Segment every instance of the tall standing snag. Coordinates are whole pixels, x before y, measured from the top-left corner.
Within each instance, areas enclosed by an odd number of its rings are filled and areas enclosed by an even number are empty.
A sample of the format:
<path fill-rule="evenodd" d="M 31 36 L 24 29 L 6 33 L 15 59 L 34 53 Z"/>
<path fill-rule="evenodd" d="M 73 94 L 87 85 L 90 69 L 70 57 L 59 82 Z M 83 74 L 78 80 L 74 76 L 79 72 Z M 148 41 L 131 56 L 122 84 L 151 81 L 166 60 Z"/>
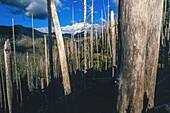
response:
<path fill-rule="evenodd" d="M 86 10 L 87 12 L 86 4 L 86 0 L 84 0 L 84 73 L 88 72 L 87 71 L 87 25 L 86 25 L 87 23 L 86 20 L 87 22 L 86 17 Z"/>
<path fill-rule="evenodd" d="M 9 113 L 12 113 L 12 109 L 13 97 L 13 90 L 11 72 L 11 66 L 10 62 L 11 64 L 10 57 L 10 51 L 11 53 L 9 38 L 6 42 L 5 40 L 4 51 L 4 57 L 5 65 L 6 79 L 6 85 L 7 95 L 7 99 L 8 105 Z"/>
<path fill-rule="evenodd" d="M 110 26 L 111 36 L 112 50 L 112 77 L 114 77 L 115 72 L 114 68 L 116 65 L 116 38 L 115 25 L 114 17 L 114 13 L 115 12 L 111 11 L 110 18 Z"/>
<path fill-rule="evenodd" d="M 17 65 L 16 52 L 15 42 L 15 38 L 14 27 L 14 19 L 12 19 L 12 29 L 13 43 L 13 48 L 14 56 L 13 54 L 14 59 L 15 73 L 16 81 L 17 95 L 17 100 L 18 102 L 18 98 L 19 86 L 18 78 Z"/>
<path fill-rule="evenodd" d="M 45 68 L 46 72 L 46 84 L 48 88 L 49 83 L 48 70 L 48 63 L 47 50 L 47 44 L 46 35 L 44 35 L 44 39 L 45 51 L 45 66 L 46 70 Z"/>
<path fill-rule="evenodd" d="M 61 67 L 62 76 L 63 80 L 63 84 L 65 93 L 65 95 L 69 95 L 71 92 L 70 81 L 68 71 L 66 56 L 65 51 L 64 43 L 62 35 L 60 26 L 57 13 L 56 11 L 56 7 L 54 1 L 55 0 L 52 0 L 51 3 L 51 7 L 52 15 L 54 26 L 56 37 L 59 54 L 59 56 Z"/>
<path fill-rule="evenodd" d="M 93 67 L 93 41 L 94 31 L 93 33 L 94 29 L 94 23 L 93 25 L 94 21 L 94 1 L 92 0 L 91 14 L 91 28 L 90 41 L 90 55 L 91 59 L 90 57 L 91 61 L 91 65 L 90 65 L 92 69 Z"/>

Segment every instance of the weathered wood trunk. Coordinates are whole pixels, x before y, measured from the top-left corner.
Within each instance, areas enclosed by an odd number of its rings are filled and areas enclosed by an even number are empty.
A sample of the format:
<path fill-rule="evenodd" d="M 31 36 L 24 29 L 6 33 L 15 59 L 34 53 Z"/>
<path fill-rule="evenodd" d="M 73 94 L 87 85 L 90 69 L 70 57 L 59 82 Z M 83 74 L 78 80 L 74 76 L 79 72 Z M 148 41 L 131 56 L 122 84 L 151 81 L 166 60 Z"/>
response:
<path fill-rule="evenodd" d="M 35 52 L 35 46 L 34 33 L 34 19 L 33 21 L 34 17 L 32 13 L 32 40 L 33 54 L 33 74 L 35 77 L 35 67 L 36 63 Z"/>
<path fill-rule="evenodd" d="M 17 94 L 19 89 L 18 82 L 18 78 L 17 65 L 16 53 L 15 40 L 14 26 L 14 19 L 12 19 L 12 29 L 13 43 L 13 48 L 14 56 L 13 55 L 14 59 L 15 75 L 16 83 L 17 92 Z M 18 94 L 17 97 L 18 99 Z"/>
<path fill-rule="evenodd" d="M 119 1 L 120 8 L 119 21 L 119 33 L 120 47 L 121 57 L 119 57 L 120 67 L 118 75 L 118 92 L 117 113 L 140 113 L 146 111 L 145 106 L 153 106 L 154 89 L 155 87 L 157 67 L 158 62 L 159 48 L 160 31 L 162 18 L 163 2 L 162 1 L 144 0 L 143 1 L 139 0 L 132 0 L 130 1 L 123 0 Z M 149 99 L 149 103 L 143 106 L 143 100 Z"/>
<path fill-rule="evenodd" d="M 45 51 L 45 68 L 46 72 L 45 70 L 46 76 L 46 82 L 47 88 L 49 84 L 49 80 L 48 69 L 48 59 L 47 55 L 48 57 L 47 52 L 47 44 L 46 35 L 44 35 L 44 39 Z"/>
<path fill-rule="evenodd" d="M 98 36 L 98 29 L 97 27 L 96 36 L 96 46 L 97 58 L 97 68 L 98 70 L 100 65 L 99 64 L 99 55 L 98 51 L 99 51 L 98 47 L 99 43 Z"/>
<path fill-rule="evenodd" d="M 49 50 L 48 48 L 49 52 L 49 66 L 50 70 L 51 82 L 52 86 L 51 84 L 51 90 L 53 90 L 54 77 L 53 66 L 53 50 L 52 52 L 53 39 L 51 34 L 52 34 L 51 19 L 51 0 L 47 0 L 48 14 L 48 40 L 49 38 L 48 42 L 48 46 Z M 52 93 L 53 95 L 53 92 Z"/>
<path fill-rule="evenodd" d="M 111 36 L 112 50 L 112 76 L 113 78 L 115 74 L 116 60 L 116 35 L 115 26 L 116 26 L 114 18 L 114 13 L 115 12 L 111 11 L 110 16 L 110 26 Z"/>
<path fill-rule="evenodd" d="M 160 43 L 161 27 L 162 23 L 163 5 L 163 0 L 161 1 L 157 0 L 147 1 L 148 9 L 148 22 L 149 22 L 147 26 L 147 44 L 146 49 L 145 73 L 145 88 L 144 88 L 147 95 L 147 97 L 149 100 L 147 108 L 153 108 L 154 106 L 154 100 L 155 90 L 156 78 L 158 63 L 159 53 Z"/>
<path fill-rule="evenodd" d="M 121 60 L 120 68 L 120 72 L 118 76 L 118 86 L 119 86 L 118 90 L 119 96 L 118 94 L 117 111 L 119 113 L 141 113 L 141 112 L 143 108 L 143 94 L 144 90 L 143 85 L 144 85 L 145 65 L 146 44 L 147 38 L 147 12 L 143 13 L 147 8 L 146 4 L 147 0 L 142 0 L 144 1 L 138 0 L 130 0 L 132 1 L 120 0 L 119 4 L 121 8 L 119 14 L 119 38 L 121 38 L 121 55 L 122 55 L 120 60 Z"/>
<path fill-rule="evenodd" d="M 87 9 L 86 4 L 86 0 L 84 0 L 84 73 L 88 72 L 87 71 L 87 26 L 86 23 L 87 25 L 86 15 Z"/>
<path fill-rule="evenodd" d="M 23 101 L 22 86 L 21 81 L 21 77 L 20 73 L 18 73 L 18 77 L 19 87 L 20 91 L 19 89 L 20 93 L 20 107 L 22 107 Z"/>
<path fill-rule="evenodd" d="M 101 33 L 101 66 L 103 70 L 104 60 L 104 33 L 103 24 L 103 20 L 101 20 L 102 23 L 101 28 L 102 32 Z M 101 18 L 103 18 L 103 10 L 101 10 Z"/>
<path fill-rule="evenodd" d="M 64 43 L 62 35 L 60 26 L 57 13 L 56 12 L 56 7 L 54 1 L 55 0 L 52 0 L 51 3 L 52 16 L 53 20 L 54 26 L 56 37 L 59 54 L 59 57 L 60 61 L 61 69 L 63 81 L 63 83 L 65 95 L 69 95 L 71 92 L 70 81 L 68 71 L 66 56 L 65 51 Z"/>
<path fill-rule="evenodd" d="M 27 82 L 28 88 L 30 92 L 32 91 L 31 88 L 31 76 L 32 74 L 30 76 L 29 67 L 29 56 L 27 51 L 26 53 L 26 66 L 27 78 Z M 32 73 L 32 69 L 31 72 Z"/>
<path fill-rule="evenodd" d="M 94 0 L 92 0 L 91 13 L 91 28 L 90 41 L 90 55 L 91 65 L 90 65 L 92 69 L 93 67 L 93 41 L 94 37 L 93 39 L 94 33 Z"/>
<path fill-rule="evenodd" d="M 13 107 L 12 109 L 13 103 L 13 91 L 12 80 L 11 65 L 11 60 L 10 62 L 11 58 L 10 59 L 11 56 L 10 55 L 11 51 L 9 39 L 6 41 L 5 40 L 4 51 L 4 57 L 5 65 L 6 79 L 6 83 L 7 97 L 8 107 L 9 113 L 12 113 L 13 111 Z"/>
<path fill-rule="evenodd" d="M 3 109 L 5 113 L 7 110 L 7 105 L 6 94 L 5 85 L 3 72 L 2 65 L 2 61 L 0 56 L 0 68 L 1 74 L 0 72 L 1 76 L 2 86 L 2 90 L 3 94 L 2 92 L 3 96 Z"/>

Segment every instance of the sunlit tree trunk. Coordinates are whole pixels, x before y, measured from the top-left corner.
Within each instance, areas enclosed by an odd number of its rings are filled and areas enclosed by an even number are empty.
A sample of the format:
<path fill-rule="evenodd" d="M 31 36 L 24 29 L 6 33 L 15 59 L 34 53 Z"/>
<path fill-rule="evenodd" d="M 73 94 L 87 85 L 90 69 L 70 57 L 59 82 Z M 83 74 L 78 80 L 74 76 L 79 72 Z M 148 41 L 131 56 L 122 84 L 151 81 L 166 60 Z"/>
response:
<path fill-rule="evenodd" d="M 87 9 L 86 4 L 86 0 L 84 0 L 84 73 L 88 72 L 87 71 L 87 24 L 86 15 Z"/>
<path fill-rule="evenodd" d="M 35 58 L 35 46 L 34 33 L 34 17 L 32 13 L 32 38 L 33 52 L 33 73 L 34 77 L 36 73 L 35 72 L 35 67 L 36 63 Z"/>
<path fill-rule="evenodd" d="M 147 2 L 148 8 L 148 20 L 149 24 L 147 26 L 147 41 L 146 50 L 145 73 L 145 86 L 144 88 L 148 99 L 149 99 L 147 108 L 149 109 L 154 107 L 154 100 L 156 79 L 158 63 L 159 54 L 160 44 L 160 39 L 162 23 L 163 5 L 163 0 L 162 1 L 156 0 L 150 0 Z"/>
<path fill-rule="evenodd" d="M 13 43 L 13 47 L 14 55 L 14 59 L 15 73 L 16 81 L 17 93 L 18 93 L 18 88 L 19 90 L 18 83 L 18 78 L 17 69 L 17 65 L 16 52 L 15 43 L 15 39 L 14 26 L 14 19 L 12 19 L 12 29 Z M 17 96 L 18 99 L 18 94 Z"/>
<path fill-rule="evenodd" d="M 61 31 L 60 24 L 58 18 L 57 12 L 56 11 L 56 7 L 54 1 L 55 0 L 52 0 L 51 3 L 52 15 L 54 26 L 56 37 L 59 54 L 59 58 L 60 60 L 61 69 L 63 81 L 63 83 L 65 95 L 69 95 L 71 92 L 70 81 L 68 71 L 66 56 L 65 51 L 64 43 Z"/>
<path fill-rule="evenodd" d="M 103 25 L 103 21 L 102 19 L 101 21 L 102 25 L 101 26 L 101 31 L 102 29 L 101 34 L 101 64 L 103 70 L 104 60 L 104 32 Z M 103 10 L 101 10 L 101 18 L 103 19 Z"/>
<path fill-rule="evenodd" d="M 91 64 L 91 68 L 93 68 L 93 43 L 94 29 L 94 0 L 92 0 L 91 13 L 91 28 L 90 41 L 90 48 L 91 56 L 90 54 Z"/>
<path fill-rule="evenodd" d="M 11 51 L 9 39 L 6 41 L 5 40 L 4 51 L 4 57 L 5 65 L 6 79 L 6 83 L 7 97 L 8 107 L 9 113 L 12 113 L 13 111 L 13 107 L 12 109 L 13 103 L 13 91 L 12 80 L 11 65 L 11 60 L 10 62 L 11 58 L 10 59 L 11 56 L 10 55 Z"/>
<path fill-rule="evenodd" d="M 115 12 L 111 11 L 110 18 L 110 26 L 111 36 L 112 50 L 112 77 L 114 77 L 116 64 L 116 36 L 115 25 L 116 27 L 114 17 L 114 13 Z"/>
<path fill-rule="evenodd" d="M 47 88 L 49 84 L 49 80 L 48 69 L 48 61 L 47 48 L 47 42 L 46 35 L 44 35 L 44 39 L 45 51 L 45 68 L 46 72 L 45 70 L 46 76 L 46 82 Z"/>

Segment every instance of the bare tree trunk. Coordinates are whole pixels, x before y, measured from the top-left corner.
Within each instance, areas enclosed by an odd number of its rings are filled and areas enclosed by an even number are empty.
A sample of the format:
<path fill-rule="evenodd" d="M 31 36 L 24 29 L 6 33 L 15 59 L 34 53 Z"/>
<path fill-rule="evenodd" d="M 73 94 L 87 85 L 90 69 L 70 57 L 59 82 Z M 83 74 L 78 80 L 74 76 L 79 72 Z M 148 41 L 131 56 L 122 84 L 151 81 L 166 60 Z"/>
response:
<path fill-rule="evenodd" d="M 146 4 L 147 0 L 142 0 L 144 1 L 138 0 L 130 0 L 132 1 L 120 0 L 119 4 L 121 8 L 119 15 L 119 38 L 121 38 L 121 55 L 122 55 L 120 60 L 121 60 L 118 86 L 119 86 L 118 92 L 117 112 L 120 113 L 141 113 L 143 106 L 143 97 L 144 87 L 143 89 L 144 84 L 145 66 L 146 43 L 147 39 L 147 12 L 143 13 L 147 8 Z"/>
<path fill-rule="evenodd" d="M 77 46 L 77 42 L 73 43 L 76 45 L 74 45 L 75 49 L 75 56 L 76 66 L 76 70 L 80 69 L 78 67 L 79 64 L 78 63 L 78 51 Z"/>
<path fill-rule="evenodd" d="M 33 47 L 33 59 L 34 61 L 33 64 L 34 62 L 33 66 L 34 70 L 33 71 L 35 77 L 35 67 L 36 63 L 35 58 L 35 47 L 34 34 L 34 22 L 33 18 L 34 18 L 32 13 L 32 39 L 33 43 L 32 41 Z"/>
<path fill-rule="evenodd" d="M 104 55 L 104 35 L 103 24 L 103 20 L 101 20 L 102 24 L 102 27 L 101 25 L 102 28 L 101 27 L 102 30 L 101 34 L 102 32 L 101 37 L 101 41 L 102 39 L 101 44 L 101 58 L 102 62 L 101 60 L 102 69 L 103 69 Z M 101 18 L 103 18 L 103 10 L 101 10 Z"/>
<path fill-rule="evenodd" d="M 157 65 L 158 61 L 160 32 L 162 16 L 163 2 L 162 1 L 134 0 L 129 1 L 123 0 L 119 2 L 120 7 L 119 22 L 119 36 L 121 44 L 120 45 L 121 49 L 120 50 L 122 56 L 119 59 L 121 63 L 120 66 L 118 80 L 118 85 L 119 87 L 118 92 L 117 113 L 138 113 L 145 112 L 147 108 L 143 108 L 146 106 L 153 106 L 153 100 L 154 90 L 156 79 Z M 144 99 L 149 99 L 148 103 L 143 103 Z M 146 105 L 143 106 L 143 104 L 148 104 Z"/>
<path fill-rule="evenodd" d="M 14 59 L 14 63 L 15 71 L 16 83 L 17 93 L 16 91 L 17 95 L 17 103 L 18 101 L 18 94 L 19 90 L 18 79 L 17 64 L 16 53 L 15 43 L 15 39 L 14 26 L 14 19 L 12 19 L 12 29 L 13 43 L 13 47 L 14 57 L 13 55 Z"/>
<path fill-rule="evenodd" d="M 148 1 L 148 18 L 148 22 L 150 22 L 147 26 L 148 30 L 147 31 L 147 45 L 145 67 L 146 65 L 145 72 L 145 90 L 148 100 L 149 98 L 148 105 L 148 109 L 154 107 L 154 100 L 155 90 L 156 78 L 158 63 L 159 53 L 160 43 L 161 27 L 162 23 L 163 5 L 163 0 L 162 1 L 156 0 L 151 0 L 153 1 Z"/>
<path fill-rule="evenodd" d="M 45 63 L 46 77 L 46 84 L 48 88 L 49 83 L 49 79 L 48 70 L 48 59 L 47 55 L 48 57 L 47 52 L 47 44 L 46 35 L 44 35 L 44 39 L 45 51 Z"/>
<path fill-rule="evenodd" d="M 94 29 L 94 0 L 92 0 L 91 14 L 91 28 L 90 41 L 90 48 L 91 56 L 90 54 L 91 58 L 91 68 L 93 68 L 93 43 Z"/>
<path fill-rule="evenodd" d="M 116 67 L 116 35 L 115 26 L 116 26 L 114 18 L 114 13 L 115 12 L 111 11 L 110 18 L 110 27 L 111 35 L 112 49 L 112 77 L 114 77 L 115 73 L 115 68 L 113 67 Z"/>
<path fill-rule="evenodd" d="M 13 91 L 12 80 L 11 67 L 10 54 L 11 52 L 9 38 L 6 42 L 5 40 L 4 51 L 4 57 L 5 65 L 6 79 L 6 83 L 7 97 L 8 105 L 9 113 L 12 113 L 13 111 L 13 107 L 12 109 L 13 103 Z"/>
<path fill-rule="evenodd" d="M 84 0 L 84 73 L 88 72 L 87 71 L 87 26 L 86 23 L 87 25 L 86 15 L 87 9 L 86 4 L 86 0 Z"/>
<path fill-rule="evenodd" d="M 29 60 L 28 51 L 26 54 L 26 63 L 27 77 L 27 82 L 28 88 L 30 92 L 32 91 L 31 88 L 31 79 L 29 71 Z M 32 69 L 31 72 L 32 73 Z M 31 74 L 31 75 L 32 75 L 33 74 Z"/>
<path fill-rule="evenodd" d="M 22 106 L 23 100 L 22 87 L 21 81 L 21 77 L 20 72 L 18 75 L 18 79 L 20 92 L 20 108 Z"/>
<path fill-rule="evenodd" d="M 1 74 L 0 72 L 1 75 L 2 85 L 3 99 L 3 104 L 4 112 L 8 111 L 7 110 L 7 105 L 6 94 L 5 85 L 3 73 L 2 66 L 1 56 L 0 58 L 0 68 Z"/>
<path fill-rule="evenodd" d="M 81 67 L 80 62 L 81 64 L 80 59 L 81 61 L 80 56 L 81 58 L 80 54 L 81 56 L 80 50 L 80 46 L 81 48 L 80 43 L 80 35 L 78 38 L 78 54 L 77 52 L 78 56 L 78 69 L 79 71 Z"/>
<path fill-rule="evenodd" d="M 97 27 L 96 36 L 96 45 L 97 57 L 97 69 L 99 69 L 99 55 L 98 50 L 99 52 L 98 47 L 99 43 L 98 36 L 98 29 Z"/>
<path fill-rule="evenodd" d="M 59 54 L 60 63 L 61 67 L 63 82 L 64 89 L 65 95 L 69 95 L 71 92 L 70 81 L 68 71 L 66 56 L 65 52 L 64 43 L 62 35 L 60 26 L 57 13 L 56 12 L 56 7 L 54 3 L 54 0 L 52 0 L 51 3 L 52 15 L 54 26 L 56 37 L 57 43 Z"/>

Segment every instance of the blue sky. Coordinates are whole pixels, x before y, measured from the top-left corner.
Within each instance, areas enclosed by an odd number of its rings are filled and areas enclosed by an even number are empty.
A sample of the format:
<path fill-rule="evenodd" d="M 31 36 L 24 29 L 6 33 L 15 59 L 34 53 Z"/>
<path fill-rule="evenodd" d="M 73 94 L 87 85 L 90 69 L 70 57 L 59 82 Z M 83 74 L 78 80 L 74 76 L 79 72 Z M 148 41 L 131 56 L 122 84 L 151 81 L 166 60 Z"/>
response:
<path fill-rule="evenodd" d="M 46 0 L 0 0 L 0 25 L 10 26 L 11 24 L 11 19 L 14 18 L 15 20 L 15 25 L 22 25 L 26 27 L 31 27 L 31 19 L 30 15 L 33 13 L 35 15 L 34 22 L 34 27 L 37 28 L 43 27 L 47 27 L 46 8 Z M 75 22 L 78 23 L 83 22 L 83 0 L 55 0 L 57 6 L 59 18 L 61 26 L 71 25 L 72 23 L 72 5 L 74 5 L 75 18 Z M 94 21 L 97 25 L 100 21 L 101 15 L 101 8 L 103 11 L 105 6 L 106 11 L 107 13 L 107 10 L 108 0 L 94 0 L 94 13 L 95 11 L 94 17 L 95 17 Z M 117 6 L 116 0 L 109 0 L 109 2 L 110 10 L 114 10 L 114 11 L 117 16 L 118 8 L 117 10 L 118 4 Z M 90 14 L 91 0 L 87 0 L 87 12 L 88 10 L 87 17 L 88 17 L 87 20 L 89 24 L 90 22 Z M 106 17 L 105 19 L 107 19 L 107 14 Z"/>

